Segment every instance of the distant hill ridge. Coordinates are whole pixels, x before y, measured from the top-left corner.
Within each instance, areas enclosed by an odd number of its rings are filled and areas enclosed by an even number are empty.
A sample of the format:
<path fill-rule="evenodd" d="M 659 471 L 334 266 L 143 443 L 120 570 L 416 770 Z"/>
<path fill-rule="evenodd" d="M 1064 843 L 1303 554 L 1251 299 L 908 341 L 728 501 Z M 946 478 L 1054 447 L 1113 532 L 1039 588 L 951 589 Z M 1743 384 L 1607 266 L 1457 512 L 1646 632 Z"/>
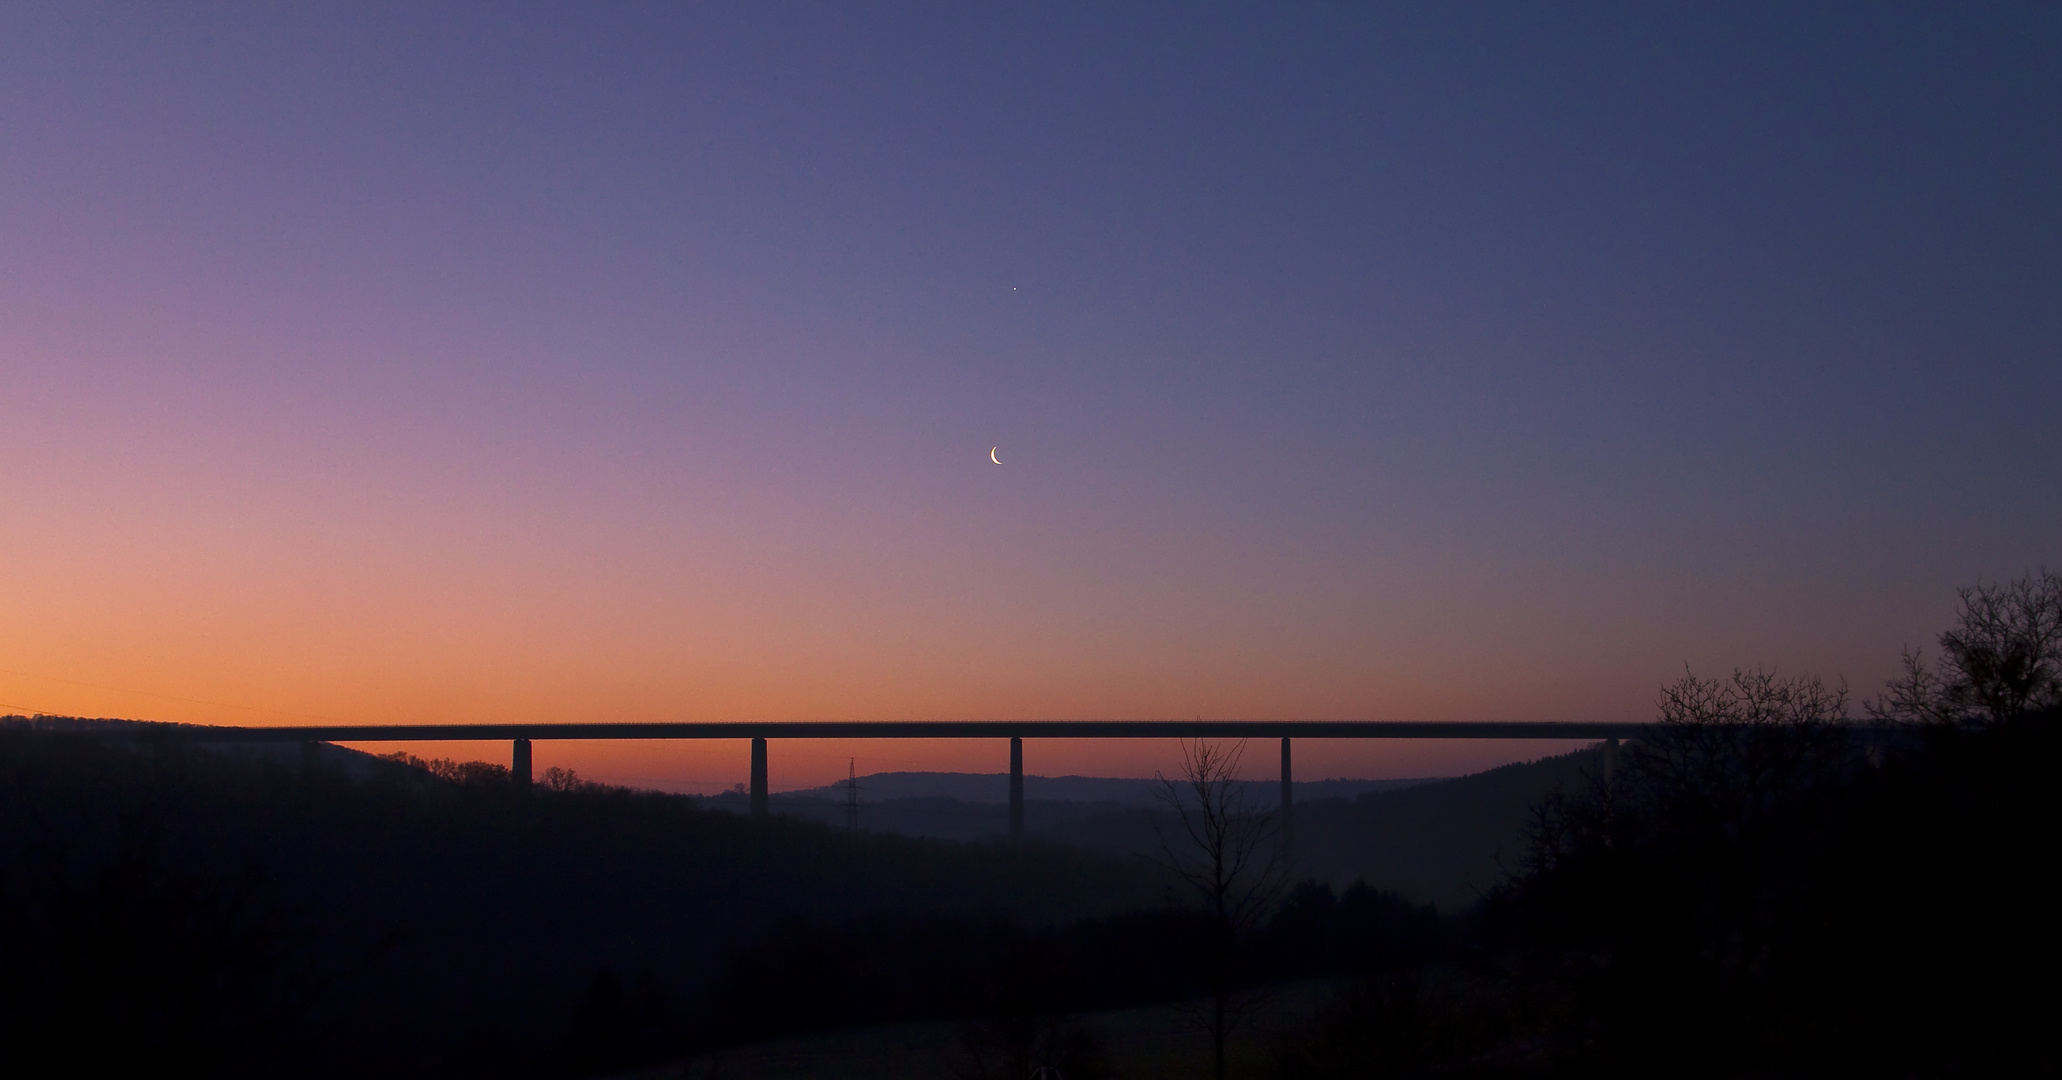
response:
<path fill-rule="evenodd" d="M 1328 780 L 1296 783 L 1297 873 L 1342 887 L 1358 880 L 1454 911 L 1467 905 L 1495 886 L 1523 858 L 1532 805 L 1552 790 L 1579 786 L 1600 767 L 1600 751 L 1594 747 L 1460 777 L 1431 780 Z M 1152 856 L 1168 814 L 1154 796 L 1156 780 L 1026 776 L 1027 830 L 1034 839 L 1127 857 Z M 861 830 L 966 841 L 1002 836 L 1007 830 L 1007 774 L 899 772 L 861 777 Z M 845 821 L 841 784 L 773 795 L 774 813 L 834 824 Z M 1252 807 L 1272 811 L 1279 797 L 1278 781 L 1250 781 Z M 734 792 L 705 799 L 705 805 L 740 813 L 746 810 L 744 795 Z"/>
<path fill-rule="evenodd" d="M 857 778 L 863 802 L 875 803 L 908 798 L 949 798 L 968 803 L 1006 803 L 1008 798 L 1008 774 L 897 771 L 871 774 Z M 1073 775 L 1053 777 L 1025 775 L 1025 796 L 1027 800 L 1157 805 L 1158 779 L 1092 777 Z M 1297 800 L 1355 797 L 1366 792 L 1397 790 L 1430 783 L 1443 778 L 1415 778 L 1407 779 L 1331 779 L 1293 782 Z M 1272 806 L 1279 801 L 1279 782 L 1273 779 L 1241 782 L 1253 805 Z M 819 798 L 843 801 L 846 787 L 841 783 L 775 794 L 774 798 Z"/>
<path fill-rule="evenodd" d="M 426 774 L 366 752 L 327 742 L 281 743 L 192 743 L 193 748 L 203 752 L 278 763 L 319 764 L 360 780 L 374 776 L 415 781 L 428 780 Z M 190 729 L 213 726 L 113 718 L 87 718 L 39 714 L 34 716 L 0 715 L 0 730 L 75 735 L 134 732 L 139 729 Z"/>

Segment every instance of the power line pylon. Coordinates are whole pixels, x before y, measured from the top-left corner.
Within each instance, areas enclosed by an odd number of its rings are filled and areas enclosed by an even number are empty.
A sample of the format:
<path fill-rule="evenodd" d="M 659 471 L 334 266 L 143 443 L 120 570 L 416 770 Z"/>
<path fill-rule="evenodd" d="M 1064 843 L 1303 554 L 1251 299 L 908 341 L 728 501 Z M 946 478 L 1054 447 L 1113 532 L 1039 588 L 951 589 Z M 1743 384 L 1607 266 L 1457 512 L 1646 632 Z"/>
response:
<path fill-rule="evenodd" d="M 848 779 L 846 785 L 846 814 L 848 831 L 856 833 L 859 826 L 859 786 L 856 779 L 856 759 L 848 759 Z"/>

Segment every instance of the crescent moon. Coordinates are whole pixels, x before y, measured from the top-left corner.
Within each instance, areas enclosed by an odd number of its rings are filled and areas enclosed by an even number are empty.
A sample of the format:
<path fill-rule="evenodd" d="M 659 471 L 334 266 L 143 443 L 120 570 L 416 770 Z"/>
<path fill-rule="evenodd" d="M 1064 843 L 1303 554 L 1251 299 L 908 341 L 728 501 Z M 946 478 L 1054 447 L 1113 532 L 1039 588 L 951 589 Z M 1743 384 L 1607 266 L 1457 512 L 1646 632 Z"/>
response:
<path fill-rule="evenodd" d="M 997 454 L 998 447 L 992 447 L 990 457 L 993 462 L 999 465 L 1001 463 Z"/>

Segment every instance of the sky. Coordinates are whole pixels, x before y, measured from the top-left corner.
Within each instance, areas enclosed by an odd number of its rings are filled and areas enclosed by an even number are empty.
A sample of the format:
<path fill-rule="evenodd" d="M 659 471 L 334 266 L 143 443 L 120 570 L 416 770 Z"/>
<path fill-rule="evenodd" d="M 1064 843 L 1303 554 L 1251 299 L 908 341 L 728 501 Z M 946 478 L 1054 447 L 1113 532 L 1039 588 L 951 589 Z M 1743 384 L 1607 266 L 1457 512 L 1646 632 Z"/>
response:
<path fill-rule="evenodd" d="M 0 710 L 236 724 L 918 718 L 1648 719 L 1661 683 L 1751 667 L 1844 680 L 1863 698 L 1952 620 L 1958 587 L 2062 565 L 2062 9 L 2046 4 L 1383 5 L 21 4 L 0 15 Z M 741 744 L 540 744 L 537 762 L 642 785 L 714 791 L 744 778 Z M 777 746 L 776 788 L 887 768 L 1002 769 L 1005 750 L 970 742 Z M 1312 745 L 1302 776 L 1441 775 L 1553 748 L 1432 742 Z M 1170 745 L 1066 742 L 1029 749 L 1029 771 L 1146 776 L 1172 762 Z"/>

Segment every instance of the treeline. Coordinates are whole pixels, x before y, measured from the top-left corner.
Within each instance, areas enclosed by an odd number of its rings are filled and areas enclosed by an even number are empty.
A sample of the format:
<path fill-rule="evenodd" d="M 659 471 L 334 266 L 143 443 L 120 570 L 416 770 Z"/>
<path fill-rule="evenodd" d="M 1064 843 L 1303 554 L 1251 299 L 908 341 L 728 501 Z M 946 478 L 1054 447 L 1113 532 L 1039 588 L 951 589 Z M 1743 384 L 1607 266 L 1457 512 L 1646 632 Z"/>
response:
<path fill-rule="evenodd" d="M 1541 806 L 1531 864 L 1473 911 L 1446 924 L 1448 947 L 1425 963 L 1361 972 L 1322 1015 L 1276 1041 L 1275 1066 L 1284 1077 L 2052 1076 L 2057 1066 L 2044 981 L 2062 958 L 2047 879 L 2062 817 L 2054 767 L 2062 757 L 2062 713 L 2030 711 L 1980 726 L 1888 732 L 1827 724 L 1753 721 L 1734 713 L 1673 724 L 1648 743 L 1625 747 L 1613 776 Z M 1717 688 L 1740 705 L 1799 690 L 1800 685 L 1748 675 Z"/>
<path fill-rule="evenodd" d="M 1904 676 L 1853 717 L 1844 688 L 1752 671 L 1717 680 L 1687 677 L 1665 689 L 1651 737 L 1615 750 L 1585 782 L 1536 806 L 1527 864 L 1468 919 L 1467 945 L 1441 963 L 1360 978 L 1328 1013 L 1278 1045 L 1278 1067 L 1289 1076 L 2030 1076 L 2056 1073 L 2047 983 L 2062 957 L 2048 879 L 2062 824 L 2062 579 L 2046 573 L 2008 585 L 1965 590 L 1957 625 L 1942 636 L 1938 663 L 1907 655 Z"/>
<path fill-rule="evenodd" d="M 1798 701 L 1821 692 L 1817 686 L 1742 675 L 1729 683 L 1678 686 L 1677 695 L 1719 700 L 1721 715 L 1675 722 L 1653 741 L 1628 749 L 1621 779 L 1543 807 L 1533 867 L 1494 897 L 1485 914 L 1488 944 L 1539 1004 L 1534 1026 L 1555 1064 L 1599 1075 L 1649 1075 L 1657 1062 L 1676 1075 L 2040 1075 L 2054 1070 L 2047 992 L 2031 991 L 2062 959 L 2046 883 L 2062 820 L 2057 781 L 2062 715 L 2024 712 L 1973 728 L 1938 726 L 1915 732 L 1874 732 L 1797 718 Z"/>
<path fill-rule="evenodd" d="M 567 782 L 522 793 L 486 769 L 423 770 L 381 761 L 355 778 L 318 760 L 172 746 L 116 746 L 22 722 L 0 725 L 0 1053 L 9 1075 L 111 1075 L 132 1070 L 212 1075 L 566 1075 L 615 1050 L 595 1044 L 595 976 L 654 987 L 676 1013 L 702 999 L 725 954 L 787 920 L 934 912 L 949 918 L 1054 923 L 1151 905 L 1160 891 L 1136 863 L 1061 848 L 937 843 L 699 810 L 689 799 Z"/>

